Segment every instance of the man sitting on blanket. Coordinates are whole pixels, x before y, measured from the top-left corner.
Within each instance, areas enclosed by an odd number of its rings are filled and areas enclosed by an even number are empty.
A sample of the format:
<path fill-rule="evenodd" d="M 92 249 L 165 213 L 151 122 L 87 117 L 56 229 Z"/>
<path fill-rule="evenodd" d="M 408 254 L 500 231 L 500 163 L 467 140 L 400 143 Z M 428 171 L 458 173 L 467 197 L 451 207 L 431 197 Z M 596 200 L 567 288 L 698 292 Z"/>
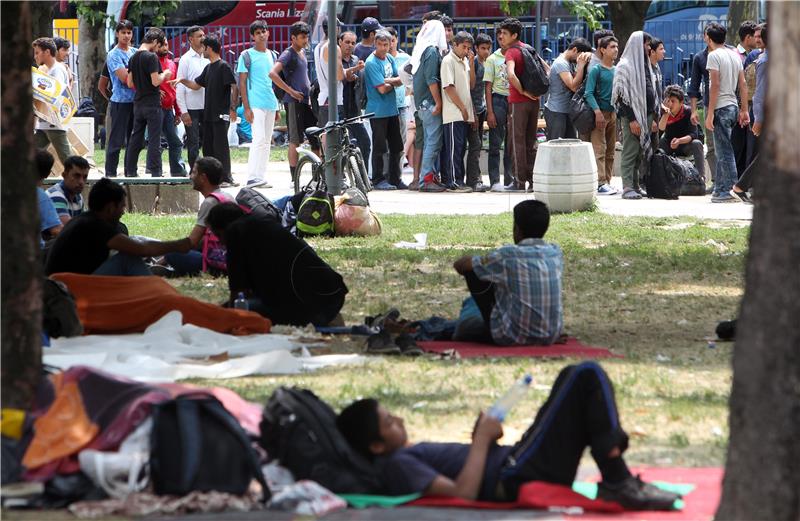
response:
<path fill-rule="evenodd" d="M 513 245 L 506 245 L 483 256 L 463 256 L 454 263 L 454 269 L 466 279 L 467 286 L 479 310 L 484 322 L 484 337 L 491 337 L 494 343 L 500 345 L 551 344 L 559 338 L 563 324 L 561 290 L 563 263 L 561 249 L 557 245 L 545 242 L 543 238 L 549 226 L 550 215 L 547 206 L 540 201 L 526 200 L 514 206 Z"/>
<path fill-rule="evenodd" d="M 341 276 L 323 260 L 315 252 L 305 241 L 293 235 L 273 220 L 247 214 L 236 204 L 227 202 L 215 205 L 208 214 L 207 222 L 213 232 L 226 247 L 230 295 L 230 305 L 241 292 L 247 297 L 249 309 L 269 318 L 273 323 L 303 326 L 312 323 L 317 326 L 343 325 L 340 313 L 348 290 Z"/>
<path fill-rule="evenodd" d="M 152 274 L 141 257 L 159 256 L 171 252 L 187 252 L 191 246 L 189 238 L 165 242 L 129 237 L 127 229 L 120 221 L 126 207 L 126 193 L 123 187 L 107 178 L 102 178 L 94 184 L 89 194 L 89 210 L 69 220 L 52 245 L 46 264 L 46 275 L 64 272 L 86 274 L 120 276 L 147 276 Z M 117 254 L 111 255 L 111 250 L 116 250 Z"/>
<path fill-rule="evenodd" d="M 346 407 L 337 418 L 337 426 L 352 447 L 375 464 L 385 495 L 402 495 L 414 493 L 491 501 L 515 501 L 522 484 L 531 481 L 542 481 L 572 487 L 584 449 L 588 446 L 602 476 L 598 489 L 598 499 L 617 502 L 629 510 L 670 510 L 679 495 L 664 491 L 642 481 L 631 474 L 622 456 L 628 445 L 628 437 L 621 427 L 612 385 L 607 375 L 596 362 L 586 362 L 564 368 L 556 379 L 548 399 L 538 412 L 532 425 L 515 445 L 499 445 L 495 442 L 503 436 L 502 424 L 496 419 L 482 412 L 474 427 L 471 444 L 455 443 L 409 443 L 403 420 L 393 415 L 373 399 L 362 399 Z"/>

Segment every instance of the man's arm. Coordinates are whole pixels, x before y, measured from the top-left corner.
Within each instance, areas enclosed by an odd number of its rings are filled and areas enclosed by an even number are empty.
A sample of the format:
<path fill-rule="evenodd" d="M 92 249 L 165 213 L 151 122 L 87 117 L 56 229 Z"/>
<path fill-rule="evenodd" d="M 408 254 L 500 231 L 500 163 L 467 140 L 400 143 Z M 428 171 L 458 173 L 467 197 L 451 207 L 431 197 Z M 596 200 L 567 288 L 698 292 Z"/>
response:
<path fill-rule="evenodd" d="M 705 125 L 708 130 L 714 130 L 714 112 L 717 102 L 719 96 L 720 86 L 719 80 L 720 76 L 718 70 L 709 70 L 709 104 L 707 108 L 706 119 Z"/>
<path fill-rule="evenodd" d="M 186 98 L 187 92 L 186 87 L 182 84 L 178 84 L 176 87 L 176 102 L 181 114 L 185 114 L 190 123 L 191 121 L 188 115 L 188 106 Z M 184 54 L 184 58 L 179 61 L 177 70 L 176 77 L 180 78 L 188 76 L 188 59 Z M 181 118 L 184 119 L 184 124 L 186 124 L 186 118 Z"/>
<path fill-rule="evenodd" d="M 425 495 L 438 495 L 454 497 L 459 497 L 470 500 L 477 499 L 483 479 L 489 446 L 503 435 L 502 426 L 499 421 L 485 414 L 480 415 L 466 461 L 455 481 L 439 474 L 425 491 Z"/>
<path fill-rule="evenodd" d="M 240 93 L 244 110 L 244 117 L 247 122 L 252 124 L 254 117 L 253 113 L 249 104 L 248 91 L 247 79 L 250 73 L 247 72 L 239 72 L 239 85 L 241 85 Z"/>
<path fill-rule="evenodd" d="M 297 101 L 302 102 L 304 95 L 290 86 L 280 77 L 280 73 L 283 69 L 283 63 L 279 61 L 274 64 L 274 65 L 269 74 L 270 79 L 281 89 Z"/>
<path fill-rule="evenodd" d="M 173 252 L 182 253 L 188 252 L 191 248 L 189 237 L 173 241 L 156 241 L 148 240 L 140 241 L 134 240 L 124 234 L 120 233 L 111 238 L 107 244 L 108 248 L 124 253 L 135 256 L 145 257 L 158 256 Z"/>
<path fill-rule="evenodd" d="M 98 81 L 98 90 L 103 97 L 107 100 L 110 100 L 110 96 L 108 92 L 108 88 L 110 81 L 108 77 L 101 75 Z"/>
<path fill-rule="evenodd" d="M 473 267 L 472 256 L 466 255 L 461 257 L 454 262 L 453 266 L 457 273 L 463 275 L 468 272 L 473 271 Z"/>
<path fill-rule="evenodd" d="M 398 77 L 394 77 L 392 78 L 384 79 L 384 84 L 375 86 L 381 94 L 385 94 L 393 91 L 397 87 L 402 85 L 402 80 Z"/>
<path fill-rule="evenodd" d="M 345 77 L 343 68 L 340 59 L 338 59 L 341 53 L 337 44 L 336 50 L 337 76 L 337 81 L 343 81 Z M 323 60 L 327 67 L 328 63 L 329 49 L 329 45 L 325 45 L 327 46 L 323 50 Z"/>
<path fill-rule="evenodd" d="M 239 90 L 235 82 L 231 84 L 230 114 L 230 118 L 231 116 L 230 122 L 233 123 L 237 118 L 236 110 L 238 102 L 239 94 Z"/>
<path fill-rule="evenodd" d="M 748 89 L 745 77 L 744 70 L 740 68 L 738 82 L 741 101 L 741 105 L 739 113 L 739 125 L 743 127 L 747 126 L 750 122 L 749 118 Z"/>
<path fill-rule="evenodd" d="M 515 73 L 515 63 L 512 59 L 506 62 L 507 66 L 507 72 L 509 83 L 514 86 L 517 91 L 523 95 L 533 100 L 538 100 L 539 98 L 531 95 L 526 92 L 523 88 L 519 79 Z"/>
<path fill-rule="evenodd" d="M 468 112 L 465 106 L 458 95 L 458 94 L 454 85 L 447 85 L 444 89 L 445 94 L 446 94 L 451 102 L 458 108 L 462 115 L 462 119 L 467 122 L 468 116 Z"/>
<path fill-rule="evenodd" d="M 490 128 L 496 128 L 497 124 L 496 121 L 496 117 L 493 110 L 492 91 L 492 83 L 488 81 L 484 81 L 485 89 L 485 95 L 487 111 L 487 123 Z"/>
<path fill-rule="evenodd" d="M 198 247 L 204 236 L 206 231 L 206 227 L 202 226 L 196 224 L 192 229 L 188 237 L 190 244 L 191 249 L 194 249 Z"/>

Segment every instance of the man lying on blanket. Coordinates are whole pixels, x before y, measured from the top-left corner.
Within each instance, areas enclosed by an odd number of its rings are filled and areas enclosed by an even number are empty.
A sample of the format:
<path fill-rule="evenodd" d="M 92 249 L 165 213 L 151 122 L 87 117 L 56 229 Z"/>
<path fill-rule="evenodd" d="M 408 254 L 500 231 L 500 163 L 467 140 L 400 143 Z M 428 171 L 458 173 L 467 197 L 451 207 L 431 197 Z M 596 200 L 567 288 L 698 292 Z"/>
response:
<path fill-rule="evenodd" d="M 513 245 L 506 245 L 483 256 L 463 256 L 454 263 L 455 270 L 462 275 L 484 321 L 484 332 L 481 336 L 499 345 L 551 344 L 559 338 L 563 326 L 561 291 L 563 264 L 561 249 L 557 245 L 545 242 L 543 238 L 549 226 L 550 215 L 547 206 L 540 201 L 526 200 L 514 206 Z"/>
<path fill-rule="evenodd" d="M 502 446 L 495 443 L 503 434 L 501 422 L 482 413 L 476 422 L 471 444 L 451 443 L 409 443 L 403 420 L 393 415 L 373 399 L 362 399 L 346 407 L 337 418 L 337 426 L 353 448 L 375 463 L 384 493 L 390 495 L 417 493 L 493 501 L 515 501 L 521 484 L 531 481 L 542 481 L 571 487 L 584 450 L 588 445 L 603 477 L 598 486 L 598 499 L 616 502 L 630 510 L 670 510 L 679 495 L 660 490 L 632 475 L 622 456 L 628 445 L 628 437 L 621 427 L 612 385 L 607 375 L 596 362 L 586 362 L 563 369 L 555 381 L 549 397 L 536 416 L 535 421 L 514 446 Z"/>

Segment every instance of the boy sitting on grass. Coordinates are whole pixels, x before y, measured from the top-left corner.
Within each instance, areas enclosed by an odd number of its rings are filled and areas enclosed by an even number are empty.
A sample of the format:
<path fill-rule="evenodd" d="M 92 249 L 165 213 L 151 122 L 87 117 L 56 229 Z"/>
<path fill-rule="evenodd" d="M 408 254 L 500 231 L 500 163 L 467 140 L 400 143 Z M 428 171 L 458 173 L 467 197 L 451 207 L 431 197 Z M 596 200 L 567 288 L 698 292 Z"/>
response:
<path fill-rule="evenodd" d="M 592 361 L 565 367 L 556 379 L 548 399 L 538 412 L 532 425 L 514 446 L 496 444 L 503 434 L 501 422 L 481 412 L 473 431 L 471 444 L 453 443 L 426 443 L 410 444 L 402 419 L 393 415 L 373 399 L 362 399 L 346 407 L 337 418 L 337 426 L 352 447 L 375 464 L 385 495 L 401 495 L 416 493 L 492 501 L 515 501 L 522 484 L 531 481 L 542 481 L 572 487 L 584 449 L 588 446 L 602 476 L 597 498 L 616 502 L 631 510 L 670 510 L 679 495 L 660 490 L 631 474 L 622 456 L 628 445 L 628 437 L 621 427 L 612 385 L 607 375 L 597 363 Z"/>
<path fill-rule="evenodd" d="M 559 338 L 563 324 L 561 289 L 563 266 L 562 252 L 559 246 L 546 242 L 542 239 L 549 227 L 550 213 L 545 203 L 534 200 L 525 200 L 514 206 L 513 245 L 506 245 L 483 256 L 463 256 L 453 263 L 455 270 L 466 279 L 467 286 L 479 309 L 485 325 L 484 337 L 491 337 L 494 343 L 500 345 L 551 344 Z"/>

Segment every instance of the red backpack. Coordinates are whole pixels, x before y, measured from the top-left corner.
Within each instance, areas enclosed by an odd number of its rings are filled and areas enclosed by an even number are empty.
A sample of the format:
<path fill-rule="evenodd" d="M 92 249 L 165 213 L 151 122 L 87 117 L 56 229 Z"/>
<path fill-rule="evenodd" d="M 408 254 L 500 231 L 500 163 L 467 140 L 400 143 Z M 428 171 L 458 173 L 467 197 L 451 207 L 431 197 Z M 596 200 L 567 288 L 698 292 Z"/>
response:
<path fill-rule="evenodd" d="M 203 241 L 202 256 L 202 269 L 205 273 L 211 269 L 227 272 L 226 257 L 226 249 L 217 236 L 211 230 L 207 225 Z M 234 202 L 232 198 L 223 192 L 213 192 L 209 195 L 215 198 L 221 203 Z"/>

